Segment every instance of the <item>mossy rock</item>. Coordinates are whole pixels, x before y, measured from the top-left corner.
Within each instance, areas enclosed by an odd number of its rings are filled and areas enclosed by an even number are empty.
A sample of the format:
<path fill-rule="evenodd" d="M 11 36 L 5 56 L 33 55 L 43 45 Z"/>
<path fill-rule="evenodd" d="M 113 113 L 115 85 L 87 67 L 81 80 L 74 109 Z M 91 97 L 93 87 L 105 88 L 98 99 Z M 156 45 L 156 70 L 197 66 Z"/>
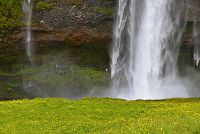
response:
<path fill-rule="evenodd" d="M 7 83 L 0 81 L 0 100 L 3 99 L 16 98 L 17 96 L 16 92 L 10 87 Z"/>
<path fill-rule="evenodd" d="M 101 90 L 103 93 L 102 89 L 106 89 L 108 86 L 110 80 L 109 79 L 109 73 L 107 72 L 97 70 L 93 68 L 86 68 L 86 67 L 62 65 L 60 67 L 54 63 L 49 63 L 49 64 L 32 67 L 28 66 L 23 70 L 22 71 L 23 77 L 24 75 L 24 82 L 28 84 L 27 85 L 31 82 L 32 87 L 30 87 L 27 89 L 31 94 L 35 96 L 46 97 L 68 97 L 73 98 L 75 95 L 75 98 L 79 97 L 84 94 L 86 94 L 95 88 Z"/>
<path fill-rule="evenodd" d="M 96 7 L 95 10 L 97 13 L 105 15 L 114 15 L 114 9 L 113 8 L 101 7 Z"/>
<path fill-rule="evenodd" d="M 10 45 L 11 44 L 7 45 L 0 45 L 0 70 L 4 72 L 12 72 L 13 70 L 13 66 L 16 70 L 16 66 L 14 65 L 19 65 L 21 62 L 22 55 L 22 51 L 14 45 Z"/>
<path fill-rule="evenodd" d="M 46 2 L 41 0 L 38 0 L 36 3 L 35 10 L 39 11 L 44 10 L 48 10 L 53 8 L 53 4 L 51 3 Z"/>

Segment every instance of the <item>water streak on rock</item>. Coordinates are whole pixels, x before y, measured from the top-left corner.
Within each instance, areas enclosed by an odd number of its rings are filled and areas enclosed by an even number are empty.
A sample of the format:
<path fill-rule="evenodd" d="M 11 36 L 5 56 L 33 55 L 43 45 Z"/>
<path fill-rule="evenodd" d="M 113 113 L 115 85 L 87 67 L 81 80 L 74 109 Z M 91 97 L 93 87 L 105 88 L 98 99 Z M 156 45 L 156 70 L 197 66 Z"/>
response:
<path fill-rule="evenodd" d="M 28 56 L 31 63 L 33 62 L 32 55 L 33 51 L 31 39 L 31 29 L 32 13 L 32 1 L 30 0 L 24 0 L 23 4 L 21 5 L 23 5 L 23 9 L 25 16 L 25 22 L 27 26 L 26 31 L 26 50 L 27 56 Z"/>

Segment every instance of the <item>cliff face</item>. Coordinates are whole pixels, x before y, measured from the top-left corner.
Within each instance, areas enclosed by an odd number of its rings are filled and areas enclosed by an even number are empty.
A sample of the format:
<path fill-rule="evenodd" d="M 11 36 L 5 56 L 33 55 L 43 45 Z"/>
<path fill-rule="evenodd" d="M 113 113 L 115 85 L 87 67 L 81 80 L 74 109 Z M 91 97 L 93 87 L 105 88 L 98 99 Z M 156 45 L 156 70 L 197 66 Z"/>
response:
<path fill-rule="evenodd" d="M 116 11 L 117 0 L 76 0 L 78 1 L 72 0 L 44 0 L 42 3 L 38 2 L 34 2 L 33 17 L 33 25 L 32 29 L 33 35 L 33 41 L 40 42 L 45 42 L 56 41 L 60 42 L 68 40 L 69 41 L 79 43 L 87 43 L 96 40 L 110 40 L 112 32 L 113 24 L 113 19 L 115 15 Z M 10 41 L 15 42 L 23 42 L 24 36 L 24 28 L 20 28 L 15 30 L 11 37 Z"/>
<path fill-rule="evenodd" d="M 48 9 L 44 9 L 35 11 L 34 14 L 34 20 L 38 23 L 42 22 L 50 26 L 50 27 L 59 28 L 74 27 L 78 28 L 83 27 L 97 28 L 101 26 L 100 30 L 108 30 L 112 29 L 112 25 L 112 23 L 109 23 L 111 25 L 104 25 L 108 23 L 108 22 L 113 22 L 113 18 L 115 17 L 116 13 L 118 0 L 77 0 L 77 3 L 72 0 L 43 0 L 47 3 L 51 3 L 52 7 Z M 184 19 L 188 21 L 193 21 L 195 15 L 198 19 L 200 16 L 200 1 L 198 0 L 180 0 L 181 2 L 186 4 L 185 9 L 186 7 L 187 13 L 188 11 L 187 16 L 183 16 Z"/>
<path fill-rule="evenodd" d="M 200 1 L 198 0 L 186 0 L 187 5 L 186 9 L 187 7 L 188 15 L 186 17 L 187 21 L 194 21 L 195 18 L 196 20 L 200 21 Z"/>
<path fill-rule="evenodd" d="M 58 55 L 59 59 L 59 63 L 66 65 L 73 63 L 83 66 L 87 65 L 104 70 L 109 68 L 109 57 L 107 49 L 109 44 L 111 44 L 113 27 L 114 20 L 116 16 L 117 4 L 118 0 L 34 0 L 32 31 L 32 39 L 33 43 L 36 47 L 35 51 L 37 52 L 35 60 L 38 65 L 46 65 L 47 61 L 56 62 L 54 55 Z M 5 89 L 6 90 L 0 91 L 0 98 L 1 100 L 1 95 L 11 97 L 10 92 L 10 88 L 17 89 L 22 89 L 21 84 L 22 84 L 21 80 L 23 75 L 17 72 L 26 64 L 27 60 L 24 54 L 25 33 L 26 29 L 23 23 L 23 13 L 21 4 L 22 0 L 12 0 L 15 2 L 10 5 L 2 5 L 2 1 L 4 2 L 7 0 L 0 0 L 0 71 L 5 72 L 0 74 L 0 88 Z M 189 21 L 193 21 L 194 14 L 200 13 L 199 9 L 200 5 L 198 4 L 199 0 L 185 0 L 188 4 L 188 17 L 183 16 Z M 188 46 L 180 59 L 184 62 L 191 62 L 191 56 L 185 56 L 188 52 Z M 190 26 L 191 29 L 187 31 L 188 36 L 184 36 L 184 41 L 188 42 L 191 38 L 191 32 L 192 27 Z M 44 71 L 51 70 L 55 66 L 49 66 L 49 68 L 44 68 Z M 100 83 L 103 77 L 100 76 L 98 82 L 94 79 L 95 83 Z M 40 72 L 43 67 L 36 69 L 39 74 L 44 74 Z M 80 79 L 80 81 L 85 81 L 85 75 Z M 60 75 L 58 75 L 54 78 L 60 80 Z M 21 83 L 16 85 L 9 87 L 14 83 Z M 11 92 L 13 94 L 24 94 L 16 92 Z M 39 80 L 42 75 L 36 75 Z M 72 75 L 79 76 L 75 72 L 75 75 L 72 71 Z M 14 73 L 14 75 L 9 75 L 6 73 Z M 48 57 L 50 52 L 53 57 Z M 64 83 L 66 83 L 66 79 L 63 79 Z M 46 82 L 51 84 L 51 80 Z M 91 79 L 96 78 L 96 73 L 95 77 L 91 77 Z M 86 84 L 83 86 L 90 84 L 91 82 Z M 89 70 L 89 75 L 92 73 Z"/>
<path fill-rule="evenodd" d="M 54 6 L 52 8 L 45 10 L 36 11 L 34 14 L 34 20 L 38 23 L 42 22 L 52 27 L 60 28 L 67 27 L 74 27 L 78 28 L 82 26 L 87 26 L 92 27 L 105 24 L 108 21 L 112 21 L 113 17 L 114 13 L 115 15 L 116 0 L 83 0 L 80 2 L 74 3 L 74 2 L 58 0 L 44 0 L 48 3 L 50 3 Z"/>
<path fill-rule="evenodd" d="M 33 18 L 36 23 L 37 21 L 38 26 L 40 30 L 51 31 L 55 31 L 59 34 L 62 30 L 61 35 L 65 35 L 65 37 L 59 35 L 59 41 L 65 40 L 69 40 L 83 42 L 83 44 L 86 39 L 89 43 L 91 39 L 103 39 L 107 38 L 111 39 L 112 35 L 114 19 L 116 18 L 118 0 L 78 0 L 76 3 L 71 0 L 45 0 L 46 3 L 50 3 L 53 5 L 52 8 L 40 10 L 35 10 Z M 189 22 L 193 22 L 195 20 L 200 20 L 200 0 L 181 0 L 185 6 L 187 13 L 183 15 L 183 19 Z M 188 41 L 191 37 L 187 36 L 191 34 L 191 27 L 189 26 L 187 31 L 190 31 L 184 37 L 183 41 Z M 67 32 L 70 28 L 71 32 Z M 73 35 L 70 38 L 69 35 Z M 95 38 L 94 35 L 98 35 Z M 57 40 L 56 37 L 53 39 Z"/>
<path fill-rule="evenodd" d="M 32 30 L 34 34 L 33 41 L 41 42 L 52 41 L 57 41 L 61 42 L 67 40 L 74 42 L 82 43 L 86 43 L 95 40 L 103 40 L 107 39 L 110 40 L 112 36 L 112 32 L 114 19 L 116 17 L 116 13 L 118 0 L 34 0 L 33 17 L 33 26 Z M 183 17 L 188 21 L 193 21 L 195 17 L 200 19 L 200 0 L 182 0 L 187 3 L 187 7 L 188 15 Z M 14 29 L 16 30 L 10 29 L 15 32 L 13 32 L 11 37 L 9 37 L 8 41 L 13 42 L 24 42 L 24 28 L 20 28 Z M 22 9 L 18 11 L 20 15 L 13 21 L 17 21 L 17 25 L 21 20 L 19 19 L 21 15 L 23 17 Z M 20 2 L 20 0 L 16 5 L 18 9 L 22 8 Z M 11 11 L 7 16 L 13 16 Z M 0 43 L 4 39 L 0 37 Z M 20 25 L 13 26 L 12 28 Z"/>

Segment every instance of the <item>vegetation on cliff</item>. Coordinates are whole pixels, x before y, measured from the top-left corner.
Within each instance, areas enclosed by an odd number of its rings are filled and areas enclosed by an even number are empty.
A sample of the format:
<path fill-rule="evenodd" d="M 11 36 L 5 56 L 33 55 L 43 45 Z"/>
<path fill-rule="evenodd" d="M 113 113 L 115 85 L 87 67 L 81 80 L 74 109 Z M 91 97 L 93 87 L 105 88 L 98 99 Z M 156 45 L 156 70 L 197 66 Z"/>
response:
<path fill-rule="evenodd" d="M 21 4 L 19 0 L 0 0 L 0 37 L 3 36 L 7 35 L 9 31 L 10 31 L 14 28 L 17 27 L 23 23 L 21 23 L 22 15 L 22 9 Z"/>
<path fill-rule="evenodd" d="M 53 46 L 46 44 L 42 47 L 40 46 L 36 47 L 37 53 L 34 57 L 35 65 L 33 66 L 29 65 L 28 60 L 25 54 L 23 49 L 19 49 L 16 45 L 7 44 L 0 47 L 0 82 L 1 89 L 0 92 L 0 99 L 6 99 L 19 98 L 24 97 L 24 93 L 22 96 L 20 91 L 26 90 L 29 96 L 33 96 L 32 95 L 44 97 L 45 95 L 61 97 L 78 98 L 84 94 L 90 92 L 90 89 L 98 88 L 100 92 L 108 86 L 109 82 L 109 72 L 106 72 L 106 68 L 108 68 L 108 63 L 106 47 L 96 43 L 92 45 L 85 44 L 77 45 L 75 46 L 68 42 L 67 42 Z M 34 85 L 35 86 L 26 88 L 31 80 Z M 13 89 L 15 96 L 9 91 Z M 41 92 L 46 92 L 46 94 L 41 94 Z"/>
<path fill-rule="evenodd" d="M 16 27 L 21 26 L 22 26 L 23 22 L 22 20 L 23 18 L 23 13 L 22 4 L 23 0 L 0 0 L 0 27 L 1 31 L 0 32 L 3 34 L 8 31 L 11 30 Z"/>
<path fill-rule="evenodd" d="M 58 28 L 74 27 L 78 28 L 79 27 L 91 26 L 91 28 L 96 29 L 112 29 L 111 24 L 106 22 L 110 22 L 112 19 L 114 12 L 114 7 L 117 3 L 112 0 L 99 0 L 95 1 L 85 0 L 54 0 L 56 1 L 48 0 L 34 0 L 33 3 L 33 19 L 32 24 L 39 24 L 43 21 L 45 25 L 52 27 L 50 28 L 55 28 L 60 27 Z M 10 35 L 15 29 L 16 28 L 24 26 L 24 15 L 22 6 L 23 0 L 0 0 L 0 42 L 7 42 L 8 39 Z M 104 28 L 104 27 L 106 23 L 110 27 Z"/>

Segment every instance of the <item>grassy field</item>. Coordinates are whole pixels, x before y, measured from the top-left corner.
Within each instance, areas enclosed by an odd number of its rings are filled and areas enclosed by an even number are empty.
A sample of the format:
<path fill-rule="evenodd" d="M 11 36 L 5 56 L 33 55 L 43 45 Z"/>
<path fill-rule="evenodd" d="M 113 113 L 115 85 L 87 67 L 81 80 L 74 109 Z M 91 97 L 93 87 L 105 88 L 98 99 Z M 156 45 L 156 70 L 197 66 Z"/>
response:
<path fill-rule="evenodd" d="M 67 133 L 76 134 L 92 133 L 111 134 L 118 134 L 125 133 L 129 134 L 136 133 L 175 133 L 186 134 L 191 133 L 196 134 L 200 134 L 200 99 L 174 99 L 159 101 L 128 101 L 116 99 L 96 99 L 87 98 L 80 100 L 76 100 L 76 101 L 64 99 L 47 99 L 22 100 L 12 101 L 4 101 L 0 102 L 0 134 L 16 134 L 14 133 L 22 134 L 62 134 Z"/>

